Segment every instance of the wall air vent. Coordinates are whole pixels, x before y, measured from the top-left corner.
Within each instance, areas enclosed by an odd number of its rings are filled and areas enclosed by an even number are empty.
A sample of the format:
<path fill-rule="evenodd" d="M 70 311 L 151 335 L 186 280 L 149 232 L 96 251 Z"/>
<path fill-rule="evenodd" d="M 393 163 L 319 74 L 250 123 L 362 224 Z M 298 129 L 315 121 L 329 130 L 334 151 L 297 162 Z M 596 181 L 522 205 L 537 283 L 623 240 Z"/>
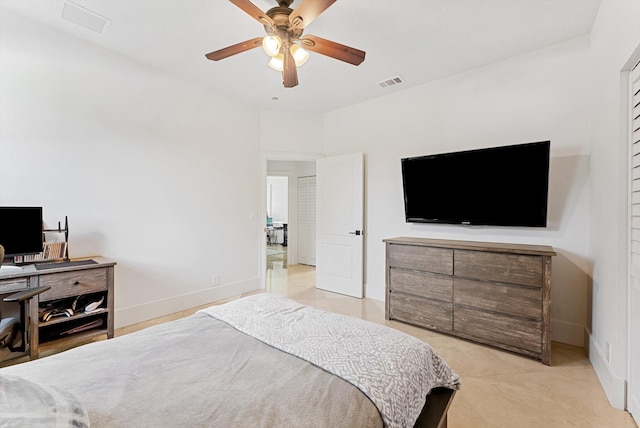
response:
<path fill-rule="evenodd" d="M 111 20 L 83 7 L 70 2 L 65 2 L 63 7 L 62 14 L 63 19 L 78 25 L 99 34 L 103 35 L 110 26 Z"/>
<path fill-rule="evenodd" d="M 378 82 L 378 85 L 383 88 L 394 86 L 401 84 L 405 82 L 403 78 L 399 76 L 389 78 L 382 81 Z"/>

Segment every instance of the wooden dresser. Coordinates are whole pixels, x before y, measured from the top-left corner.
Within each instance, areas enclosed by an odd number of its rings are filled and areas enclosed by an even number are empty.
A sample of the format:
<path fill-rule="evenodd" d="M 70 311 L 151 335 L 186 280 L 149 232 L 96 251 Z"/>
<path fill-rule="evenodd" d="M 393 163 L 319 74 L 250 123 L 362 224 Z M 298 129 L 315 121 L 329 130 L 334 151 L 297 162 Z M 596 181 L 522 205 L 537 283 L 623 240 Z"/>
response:
<path fill-rule="evenodd" d="M 36 269 L 34 265 L 24 266 L 20 271 L 10 271 L 0 274 L 0 295 L 6 294 L 40 286 L 51 286 L 49 290 L 33 298 L 29 308 L 29 316 L 31 320 L 28 330 L 28 352 L 31 359 L 38 358 L 41 351 L 52 350 L 74 343 L 85 341 L 96 336 L 106 334 L 108 339 L 114 336 L 114 267 L 116 263 L 99 257 L 87 260 L 74 260 L 67 263 L 43 264 L 44 269 Z M 46 309 L 77 308 L 72 314 L 43 319 Z M 84 307 L 92 302 L 100 302 L 95 309 L 89 311 Z"/>
<path fill-rule="evenodd" d="M 405 322 L 511 351 L 541 360 L 546 365 L 550 365 L 550 319 L 551 257 L 556 254 L 552 247 L 546 246 L 477 242 L 402 237 L 383 240 L 386 244 L 386 318 Z"/>

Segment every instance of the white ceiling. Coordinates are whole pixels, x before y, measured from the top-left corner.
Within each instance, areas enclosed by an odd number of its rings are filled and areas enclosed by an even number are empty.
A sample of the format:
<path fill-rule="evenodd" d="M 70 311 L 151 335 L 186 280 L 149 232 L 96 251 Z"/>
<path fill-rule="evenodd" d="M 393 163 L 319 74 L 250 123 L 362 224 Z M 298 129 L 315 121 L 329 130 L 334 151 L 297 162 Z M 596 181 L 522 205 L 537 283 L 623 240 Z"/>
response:
<path fill-rule="evenodd" d="M 268 58 L 260 47 L 217 62 L 207 60 L 204 55 L 209 52 L 262 35 L 265 31 L 259 23 L 227 0 L 76 0 L 72 2 L 111 20 L 107 30 L 101 35 L 61 18 L 65 0 L 0 0 L 0 6 L 47 24 L 68 33 L 151 66 L 207 87 L 261 110 L 326 112 L 401 90 L 590 33 L 601 0 L 338 0 L 310 25 L 304 32 L 367 51 L 366 60 L 358 67 L 314 53 L 306 64 L 298 70 L 300 85 L 294 88 L 283 89 L 280 74 L 266 66 Z M 384 89 L 377 82 L 400 75 L 407 83 Z M 263 12 L 276 5 L 276 0 L 252 0 Z M 302 0 L 295 0 L 291 7 L 295 7 Z"/>

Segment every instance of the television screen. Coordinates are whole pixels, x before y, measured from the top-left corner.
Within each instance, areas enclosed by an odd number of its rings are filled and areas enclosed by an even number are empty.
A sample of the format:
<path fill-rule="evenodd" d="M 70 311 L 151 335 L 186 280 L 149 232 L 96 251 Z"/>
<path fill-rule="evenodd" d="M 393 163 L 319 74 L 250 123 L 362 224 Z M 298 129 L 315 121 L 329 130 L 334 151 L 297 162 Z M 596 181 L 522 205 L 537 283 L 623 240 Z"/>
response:
<path fill-rule="evenodd" d="M 406 220 L 408 222 L 503 226 L 546 227 L 550 141 L 539 142 L 401 159 Z"/>
<path fill-rule="evenodd" d="M 0 207 L 0 243 L 5 249 L 5 255 L 10 256 L 39 253 L 43 251 L 43 232 L 42 207 Z"/>

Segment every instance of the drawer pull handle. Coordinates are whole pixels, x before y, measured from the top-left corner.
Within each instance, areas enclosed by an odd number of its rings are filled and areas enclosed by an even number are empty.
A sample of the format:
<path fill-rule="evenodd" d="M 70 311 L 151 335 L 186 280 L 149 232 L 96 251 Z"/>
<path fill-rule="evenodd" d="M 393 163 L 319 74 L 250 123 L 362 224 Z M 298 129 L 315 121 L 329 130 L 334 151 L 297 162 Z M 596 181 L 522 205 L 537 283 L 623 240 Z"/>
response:
<path fill-rule="evenodd" d="M 79 285 L 81 283 L 78 281 L 76 281 L 72 284 L 75 286 Z"/>

